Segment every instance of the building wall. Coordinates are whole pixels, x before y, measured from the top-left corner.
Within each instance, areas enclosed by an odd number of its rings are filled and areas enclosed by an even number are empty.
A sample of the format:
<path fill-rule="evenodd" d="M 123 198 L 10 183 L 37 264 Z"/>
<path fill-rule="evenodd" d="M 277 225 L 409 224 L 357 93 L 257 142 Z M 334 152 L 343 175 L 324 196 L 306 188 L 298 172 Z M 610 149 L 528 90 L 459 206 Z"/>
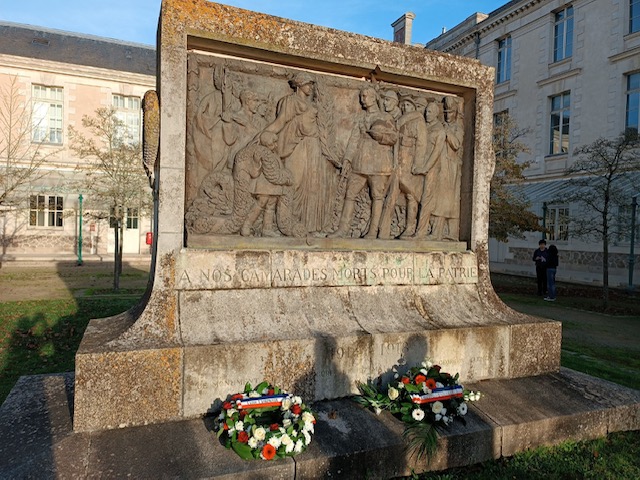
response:
<path fill-rule="evenodd" d="M 0 41 L 0 85 L 7 85 L 11 77 L 17 77 L 22 99 L 30 106 L 33 85 L 62 87 L 63 96 L 62 144 L 42 146 L 42 152 L 48 156 L 42 167 L 48 175 L 25 186 L 20 194 L 21 201 L 16 207 L 0 211 L 0 225 L 4 230 L 3 254 L 35 254 L 76 253 L 78 248 L 79 206 L 79 195 L 83 193 L 83 253 L 107 254 L 113 235 L 107 220 L 92 218 L 86 206 L 91 205 L 91 196 L 78 186 L 84 160 L 77 158 L 70 149 L 69 126 L 83 132 L 82 117 L 94 115 L 97 108 L 111 106 L 114 93 L 142 98 L 147 90 L 155 88 L 155 64 L 149 59 L 156 59 L 153 48 L 74 34 L 12 24 L 0 24 L 0 32 L 4 35 Z M 29 226 L 29 196 L 34 194 L 62 197 L 64 202 L 63 227 Z M 151 231 L 151 219 L 147 215 L 140 218 L 137 239 L 129 242 L 130 253 L 149 253 L 145 240 L 146 232 Z M 49 51 L 33 53 L 33 39 L 47 39 Z M 151 64 L 142 69 L 128 62 L 132 55 Z M 101 63 L 95 59 L 103 55 L 111 55 Z M 95 67 L 100 63 L 114 68 Z M 0 152 L 0 162 L 7 159 Z M 123 60 L 117 60 L 120 51 Z"/>
<path fill-rule="evenodd" d="M 613 138 L 625 129 L 626 75 L 640 70 L 640 33 L 629 33 L 629 0 L 521 0 L 509 2 L 487 16 L 477 14 L 427 44 L 427 48 L 478 58 L 484 64 L 497 67 L 499 41 L 511 36 L 511 60 L 510 79 L 496 84 L 494 112 L 507 111 L 520 127 L 531 129 L 523 141 L 530 147 L 530 154 L 522 154 L 518 160 L 532 162 L 525 172 L 528 184 L 543 183 L 565 178 L 565 171 L 576 159 L 572 152 L 578 147 L 589 144 L 600 137 Z M 572 236 L 570 229 L 568 240 L 551 241 L 559 247 L 562 263 L 557 276 L 585 282 L 601 281 L 601 241 L 595 238 L 585 239 Z M 491 266 L 494 271 L 507 271 L 534 275 L 534 269 L 528 253 L 536 248 L 541 233 L 529 233 L 524 239 L 512 238 L 505 245 L 491 239 Z M 550 97 L 569 91 L 571 96 L 569 145 L 566 153 L 549 155 L 551 104 Z M 569 6 L 574 8 L 573 33 L 573 53 L 569 58 L 554 62 L 553 55 L 555 12 Z M 621 242 L 611 246 L 611 284 L 625 284 L 627 280 L 629 242 Z M 530 196 L 533 212 L 542 216 L 544 202 L 553 207 L 552 197 Z M 629 191 L 629 205 L 632 195 L 639 192 Z"/>

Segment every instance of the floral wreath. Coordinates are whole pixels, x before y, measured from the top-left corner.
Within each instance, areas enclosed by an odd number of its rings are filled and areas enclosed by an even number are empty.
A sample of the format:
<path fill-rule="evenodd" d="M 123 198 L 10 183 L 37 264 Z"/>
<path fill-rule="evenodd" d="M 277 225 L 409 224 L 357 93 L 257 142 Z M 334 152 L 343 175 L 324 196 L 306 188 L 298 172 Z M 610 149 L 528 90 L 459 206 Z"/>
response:
<path fill-rule="evenodd" d="M 230 396 L 222 405 L 222 410 L 216 421 L 215 427 L 218 437 L 227 449 L 232 449 L 242 458 L 247 460 L 260 458 L 264 460 L 271 460 L 276 457 L 281 458 L 302 453 L 310 443 L 316 421 L 315 417 L 299 396 L 294 396 L 267 382 L 262 382 L 253 389 L 248 382 L 245 386 L 244 393 L 238 393 Z"/>
<path fill-rule="evenodd" d="M 361 396 L 354 397 L 357 402 L 373 410 L 378 415 L 383 410 L 387 410 L 407 424 L 403 435 L 408 439 L 408 448 L 417 451 L 418 457 L 425 456 L 431 458 L 437 449 L 437 433 L 434 426 L 449 426 L 457 417 L 466 425 L 464 418 L 468 410 L 467 402 L 480 400 L 481 393 L 467 390 L 458 384 L 459 374 L 454 376 L 442 371 L 440 366 L 427 360 L 419 366 L 410 368 L 402 375 L 394 368 L 394 380 L 384 389 L 377 389 L 373 384 L 358 383 Z"/>

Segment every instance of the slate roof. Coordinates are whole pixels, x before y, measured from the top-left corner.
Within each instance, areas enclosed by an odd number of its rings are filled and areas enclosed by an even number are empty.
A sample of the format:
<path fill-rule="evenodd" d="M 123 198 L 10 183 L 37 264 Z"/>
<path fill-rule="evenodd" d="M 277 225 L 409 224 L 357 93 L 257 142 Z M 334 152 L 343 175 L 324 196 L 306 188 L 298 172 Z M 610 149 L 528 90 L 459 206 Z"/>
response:
<path fill-rule="evenodd" d="M 95 67 L 147 75 L 156 75 L 156 50 L 151 46 L 88 35 L 8 22 L 0 22 L 0 53 L 11 55 L 65 63 Z"/>

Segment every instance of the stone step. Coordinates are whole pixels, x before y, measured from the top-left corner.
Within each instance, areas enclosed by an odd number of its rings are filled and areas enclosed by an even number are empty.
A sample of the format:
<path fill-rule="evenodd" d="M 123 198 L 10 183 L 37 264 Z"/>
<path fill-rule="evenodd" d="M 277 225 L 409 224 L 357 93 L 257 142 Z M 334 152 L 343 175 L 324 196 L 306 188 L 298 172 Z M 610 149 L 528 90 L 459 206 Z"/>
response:
<path fill-rule="evenodd" d="M 74 433 L 72 427 L 73 395 L 73 373 L 21 377 L 0 409 L 0 478 L 191 478 L 242 479 L 390 478 L 427 470 L 438 470 L 472 464 L 513 454 L 526 449 L 571 440 L 591 439 L 617 431 L 640 429 L 640 392 L 563 368 L 559 373 L 508 380 L 486 380 L 466 387 L 482 390 L 483 398 L 471 406 L 464 426 L 460 421 L 441 432 L 437 456 L 428 464 L 405 451 L 402 436 L 403 424 L 388 414 L 377 416 L 347 399 L 319 402 L 313 406 L 318 418 L 314 439 L 307 451 L 298 457 L 275 461 L 244 461 L 218 443 L 212 431 L 210 418 L 196 419 L 89 433 Z"/>

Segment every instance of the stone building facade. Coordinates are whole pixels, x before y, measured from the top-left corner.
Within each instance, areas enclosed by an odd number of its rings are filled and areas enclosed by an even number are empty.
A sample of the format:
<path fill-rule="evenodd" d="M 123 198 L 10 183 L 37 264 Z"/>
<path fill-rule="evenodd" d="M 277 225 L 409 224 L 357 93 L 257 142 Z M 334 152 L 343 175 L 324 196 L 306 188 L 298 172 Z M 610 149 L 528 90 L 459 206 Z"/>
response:
<path fill-rule="evenodd" d="M 532 164 L 525 172 L 527 179 L 525 191 L 534 212 L 545 219 L 547 243 L 555 243 L 560 251 L 561 265 L 557 277 L 580 282 L 601 282 L 602 245 L 598 239 L 577 238 L 571 231 L 571 216 L 577 214 L 576 206 L 556 202 L 558 190 L 566 188 L 565 171 L 575 160 L 574 150 L 601 137 L 614 138 L 627 128 L 638 128 L 640 101 L 640 0 L 512 0 L 489 14 L 477 13 L 427 44 L 426 48 L 475 58 L 496 69 L 495 113 L 507 112 L 522 127 L 531 131 L 525 139 L 531 151 L 519 158 Z M 506 244 L 491 240 L 490 253 L 492 270 L 534 275 L 531 256 L 540 238 L 540 233 L 530 233 L 523 239 L 511 238 Z M 621 233 L 610 250 L 610 285 L 626 285 L 628 280 L 630 237 Z M 640 174 L 626 186 L 629 206 L 640 191 Z M 629 209 L 624 209 L 618 215 L 629 215 Z"/>
<path fill-rule="evenodd" d="M 0 256 L 6 259 L 22 254 L 77 254 L 80 222 L 79 198 L 83 193 L 84 207 L 91 203 L 90 194 L 82 191 L 77 181 L 82 172 L 83 161 L 75 156 L 69 147 L 69 126 L 82 130 L 82 116 L 94 115 L 97 108 L 113 106 L 133 138 L 141 139 L 141 101 L 145 91 L 155 88 L 156 62 L 155 48 L 149 46 L 19 24 L 0 22 L 0 85 L 5 93 L 13 89 L 30 115 L 32 145 L 43 141 L 39 149 L 47 158 L 41 167 L 43 177 L 22 186 L 11 206 L 0 207 L 0 221 L 3 247 Z M 114 250 L 114 230 L 107 219 L 101 220 L 92 217 L 85 210 L 82 224 L 83 254 L 108 254 Z M 146 242 L 146 233 L 151 231 L 151 219 L 135 205 L 128 206 L 123 245 L 124 253 L 137 254 L 150 253 Z M 7 150 L 0 148 L 0 165 L 7 165 Z"/>

